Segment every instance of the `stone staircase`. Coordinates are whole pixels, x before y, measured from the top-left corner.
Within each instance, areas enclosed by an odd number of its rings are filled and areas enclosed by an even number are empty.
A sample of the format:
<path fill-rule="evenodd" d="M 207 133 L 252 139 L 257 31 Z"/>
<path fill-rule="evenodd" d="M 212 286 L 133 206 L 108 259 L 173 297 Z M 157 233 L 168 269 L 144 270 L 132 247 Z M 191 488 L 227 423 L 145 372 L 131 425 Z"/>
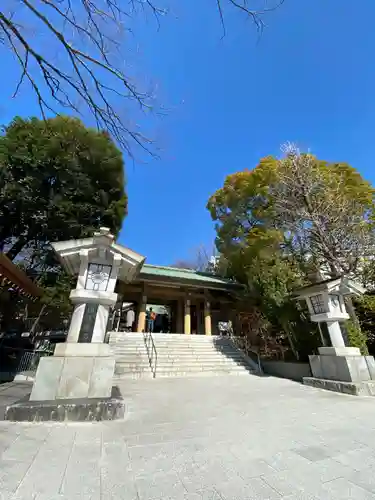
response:
<path fill-rule="evenodd" d="M 120 380 L 126 378 L 151 378 L 153 377 L 145 344 L 143 333 L 111 332 L 109 342 L 115 356 L 116 361 L 115 370 L 115 380 Z"/>
<path fill-rule="evenodd" d="M 246 375 L 258 373 L 258 366 L 253 360 L 248 358 L 232 344 L 229 338 L 221 337 L 198 335 L 168 334 L 152 334 L 157 354 L 156 361 L 154 353 L 151 367 L 149 360 L 143 334 L 139 333 L 111 332 L 110 337 L 110 344 L 116 357 L 115 382 L 128 378 L 153 378 L 155 372 L 155 377 L 234 375 Z"/>

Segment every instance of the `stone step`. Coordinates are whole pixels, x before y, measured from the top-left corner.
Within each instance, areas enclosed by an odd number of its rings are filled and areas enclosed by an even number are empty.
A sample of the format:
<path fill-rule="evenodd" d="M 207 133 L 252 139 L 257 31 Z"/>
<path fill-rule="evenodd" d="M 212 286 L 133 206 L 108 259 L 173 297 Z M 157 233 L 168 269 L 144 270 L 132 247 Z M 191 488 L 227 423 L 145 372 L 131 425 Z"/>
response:
<path fill-rule="evenodd" d="M 192 366 L 160 367 L 156 366 L 156 378 L 160 377 L 193 376 L 225 375 L 253 375 L 257 373 L 251 369 L 244 366 L 206 366 L 204 370 L 203 368 L 198 366 L 190 367 Z M 153 374 L 151 368 L 149 367 L 139 367 L 136 369 L 131 369 L 124 367 L 116 367 L 114 379 L 129 378 L 137 379 L 140 378 L 153 378 Z"/>
<path fill-rule="evenodd" d="M 200 353 L 192 352 L 188 353 L 157 351 L 156 354 L 159 359 L 178 359 L 182 360 L 191 358 L 194 359 L 243 359 L 241 355 L 236 352 L 230 353 L 222 353 L 212 352 Z M 115 352 L 113 353 L 117 358 L 124 357 L 136 359 L 148 358 L 148 352 L 139 353 L 141 352 L 136 353 L 127 351 L 123 352 Z M 151 351 L 149 355 L 155 356 L 155 351 Z"/>
<path fill-rule="evenodd" d="M 172 361 L 180 362 L 184 362 L 188 360 L 192 360 L 205 362 L 206 361 L 216 361 L 220 360 L 231 361 L 240 361 L 246 363 L 248 362 L 240 355 L 242 354 L 234 353 L 221 354 L 215 353 L 204 353 L 206 354 L 191 353 L 187 354 L 175 353 L 166 354 L 165 352 L 157 352 L 157 354 L 155 357 L 155 353 L 152 353 L 152 358 L 157 357 L 158 360 L 167 362 Z M 127 352 L 119 353 L 114 353 L 116 359 L 119 360 L 139 362 L 150 359 L 147 353 L 137 354 Z"/>
<path fill-rule="evenodd" d="M 112 346 L 120 347 L 121 346 L 145 346 L 145 342 L 141 341 L 120 341 L 120 340 L 116 342 L 109 342 L 109 345 Z"/>
<path fill-rule="evenodd" d="M 166 346 L 155 343 L 155 348 L 157 349 L 169 351 L 173 350 L 174 351 L 186 351 L 195 350 L 200 352 L 209 351 L 215 351 L 219 352 L 226 351 L 232 351 L 239 352 L 236 348 L 229 344 L 224 346 L 205 345 L 199 346 L 201 345 L 168 345 Z M 132 344 L 111 344 L 111 349 L 135 349 L 133 350 L 142 349 L 146 349 L 146 346 L 143 344 Z"/>
<path fill-rule="evenodd" d="M 156 378 L 185 378 L 208 377 L 224 377 L 231 376 L 229 377 L 244 376 L 253 376 L 252 372 L 234 371 L 208 371 L 206 372 L 165 372 L 156 374 Z M 114 385 L 118 384 L 121 386 L 122 383 L 127 380 L 132 380 L 153 379 L 154 377 L 151 371 L 150 373 L 136 373 L 124 374 L 114 377 L 113 382 Z"/>
<path fill-rule="evenodd" d="M 157 345 L 167 347 L 179 346 L 183 347 L 196 346 L 200 348 L 204 347 L 209 348 L 220 346 L 234 346 L 229 342 L 222 343 L 204 342 L 190 342 L 186 341 L 182 342 L 178 341 L 179 342 L 170 342 L 158 341 L 154 339 L 154 344 Z M 127 339 L 129 340 L 121 340 L 110 342 L 110 345 L 145 345 L 145 342 L 143 341 L 132 339 L 133 340 Z"/>
<path fill-rule="evenodd" d="M 136 356 L 129 354 L 123 353 L 125 354 L 115 354 L 115 356 L 114 356 L 116 360 L 122 360 L 132 362 L 142 362 L 147 360 L 148 362 L 149 358 L 146 353 L 145 355 L 140 356 Z"/>
<path fill-rule="evenodd" d="M 147 373 L 151 372 L 151 370 L 150 366 L 144 367 L 133 367 L 135 368 L 129 367 L 122 367 L 116 366 L 114 374 L 117 375 L 127 374 L 136 373 Z"/>
<path fill-rule="evenodd" d="M 145 348 L 141 349 L 134 349 L 128 348 L 130 349 L 112 349 L 112 352 L 116 355 L 120 355 L 125 354 L 135 356 L 140 356 L 147 355 L 147 351 Z"/>
<path fill-rule="evenodd" d="M 150 364 L 148 359 L 140 361 L 128 360 L 117 359 L 116 362 L 116 366 L 127 366 L 131 367 L 144 366 L 149 366 Z"/>
<path fill-rule="evenodd" d="M 154 342 L 175 343 L 187 343 L 192 342 L 204 344 L 227 343 L 231 342 L 231 338 L 222 338 L 215 336 L 194 335 L 178 336 L 160 336 L 157 334 L 153 334 L 152 338 Z M 149 339 L 149 337 L 144 337 L 143 335 L 119 336 L 110 335 L 110 342 L 127 341 L 144 341 Z"/>
<path fill-rule="evenodd" d="M 157 373 L 165 371 L 199 371 L 222 370 L 240 370 L 253 371 L 245 365 L 231 364 L 211 364 L 207 365 L 197 364 L 182 364 L 184 365 L 176 364 L 160 364 L 156 363 L 156 369 Z M 125 364 L 123 365 L 117 363 L 115 369 L 116 373 L 133 372 L 142 371 L 146 371 L 151 369 L 149 365 L 139 365 L 137 366 Z M 155 365 L 153 365 L 153 369 L 155 369 Z"/>
<path fill-rule="evenodd" d="M 224 355 L 213 353 L 207 353 L 202 355 L 196 354 L 182 354 L 172 354 L 158 353 L 155 357 L 155 353 L 152 353 L 152 359 L 157 358 L 161 362 L 185 362 L 190 360 L 194 361 L 209 362 L 211 361 L 214 362 L 222 360 L 248 363 L 242 356 L 235 353 L 228 355 Z M 150 359 L 147 353 L 135 355 L 131 353 L 115 353 L 116 360 L 121 360 L 131 362 L 141 362 Z"/>
<path fill-rule="evenodd" d="M 219 370 L 215 370 L 199 371 L 161 371 L 163 372 L 156 371 L 156 378 L 167 377 L 194 377 L 215 376 L 245 376 L 254 375 L 254 373 L 246 370 L 242 371 L 236 370 Z"/>
<path fill-rule="evenodd" d="M 209 352 L 238 352 L 237 349 L 232 349 L 234 348 L 230 346 L 224 347 L 212 347 L 206 348 L 208 347 L 185 346 L 161 346 L 155 343 L 155 348 L 157 351 L 176 352 L 191 352 L 191 351 L 200 353 Z"/>
<path fill-rule="evenodd" d="M 183 357 L 173 356 L 160 356 L 153 356 L 152 359 L 157 359 L 159 363 L 185 363 L 191 361 L 195 362 L 208 363 L 214 363 L 222 361 L 226 362 L 247 363 L 242 357 L 228 356 L 187 356 Z M 137 357 L 131 356 L 124 355 L 120 356 L 115 356 L 117 362 L 130 363 L 140 363 L 145 362 L 149 360 L 148 356 Z"/>
<path fill-rule="evenodd" d="M 117 346 L 111 345 L 110 347 L 113 351 L 114 352 L 125 352 L 140 353 L 147 352 L 146 346 L 144 345 L 138 345 L 140 346 L 134 345 L 122 346 Z"/>
<path fill-rule="evenodd" d="M 246 371 L 228 370 L 222 370 L 212 369 L 214 370 L 200 371 L 186 371 L 182 370 L 178 371 L 167 371 L 169 370 L 161 371 L 156 371 L 155 378 L 151 370 L 148 372 L 126 372 L 115 375 L 114 380 L 120 380 L 125 378 L 138 379 L 144 378 L 145 379 L 167 377 L 197 377 L 217 375 L 229 375 L 244 376 L 255 375 L 251 372 Z"/>
<path fill-rule="evenodd" d="M 207 367 L 248 367 L 245 363 L 241 362 L 220 360 L 221 361 L 212 361 L 202 362 L 198 360 L 188 360 L 185 362 L 161 362 L 157 359 L 156 366 L 161 369 L 167 367 L 173 368 L 180 367 L 197 367 L 203 370 Z M 126 361 L 116 360 L 116 367 L 123 368 L 137 369 L 138 368 L 148 367 L 151 365 L 147 362 L 141 363 L 135 363 Z M 153 366 L 155 366 L 155 362 L 153 362 Z"/>
<path fill-rule="evenodd" d="M 206 335 L 202 333 L 198 334 L 194 334 L 174 333 L 175 332 L 169 333 L 165 333 L 153 332 L 152 335 L 153 337 L 169 339 L 185 339 L 183 338 L 189 339 L 193 338 L 198 339 L 226 339 L 230 337 L 228 337 L 217 335 Z M 113 330 L 112 332 L 108 332 L 111 337 L 128 337 L 126 338 L 135 337 L 143 337 L 149 335 L 142 332 L 129 332 L 121 331 L 117 332 Z"/>
<path fill-rule="evenodd" d="M 183 360 L 153 358 L 151 363 L 155 363 L 155 359 L 158 366 L 174 366 L 197 365 L 233 365 L 248 366 L 245 360 L 239 359 L 232 359 L 228 358 L 220 359 L 205 359 L 191 358 Z M 145 358 L 141 360 L 137 360 L 126 358 L 116 358 L 116 364 L 124 366 L 127 365 L 135 366 L 142 365 L 149 365 L 149 359 Z"/>
<path fill-rule="evenodd" d="M 153 339 L 157 355 L 156 364 L 156 377 L 173 377 L 219 375 L 247 375 L 256 373 L 253 367 L 248 365 L 242 354 L 232 343 L 229 339 L 200 335 L 154 334 Z M 116 359 L 116 366 L 115 373 L 118 380 L 130 378 L 147 378 L 154 377 L 149 362 L 147 349 L 145 343 L 143 334 L 119 332 L 111 335 L 110 344 Z M 149 344 L 150 351 L 155 355 L 151 344 Z"/>
<path fill-rule="evenodd" d="M 160 336 L 157 334 L 153 334 L 152 338 L 154 342 L 173 343 L 194 343 L 207 344 L 224 343 L 228 343 L 232 340 L 228 338 L 222 338 L 214 336 L 195 335 L 177 336 L 169 336 L 171 337 Z M 144 342 L 150 338 L 142 335 L 122 336 L 116 336 L 110 335 L 110 342 L 118 342 L 122 341 L 127 342 L 136 342 L 140 341 Z"/>
<path fill-rule="evenodd" d="M 158 346 L 156 346 L 156 351 L 161 354 L 164 353 L 170 355 L 178 354 L 185 355 L 193 354 L 204 355 L 205 353 L 212 354 L 217 354 L 217 355 L 241 353 L 239 350 L 235 349 L 228 348 L 224 349 L 212 349 L 178 348 L 175 349 L 171 348 L 161 348 Z M 118 347 L 114 348 L 113 345 L 111 348 L 113 352 L 117 352 L 124 353 L 122 352 L 130 353 L 134 354 L 147 352 L 146 346 L 140 347 L 134 346 L 122 347 Z"/>
<path fill-rule="evenodd" d="M 152 337 L 155 342 L 173 343 L 177 343 L 177 342 L 181 343 L 185 342 L 186 343 L 190 342 L 211 344 L 216 343 L 226 343 L 231 341 L 231 339 L 214 336 L 196 335 L 184 335 L 180 336 L 176 335 L 164 336 L 160 336 L 157 334 L 153 334 Z M 136 337 L 129 337 L 129 339 L 133 339 Z"/>
<path fill-rule="evenodd" d="M 122 380 L 131 379 L 135 380 L 142 379 L 152 379 L 153 375 L 151 371 L 147 373 L 146 372 L 130 373 L 126 373 L 118 375 L 115 374 L 114 378 L 113 376 L 113 385 L 117 385 L 115 384 L 122 381 Z"/>
<path fill-rule="evenodd" d="M 148 361 L 149 359 L 149 357 L 145 354 L 141 356 L 136 356 L 129 354 L 123 353 L 125 354 L 120 354 L 116 353 L 115 355 L 115 359 L 117 360 L 121 360 L 131 362 L 139 362 Z"/>
<path fill-rule="evenodd" d="M 196 344 L 205 345 L 224 344 L 228 344 L 232 342 L 228 339 L 219 339 L 219 340 L 215 337 L 195 336 L 187 336 L 184 338 L 160 338 L 155 333 L 152 337 L 155 343 L 161 343 L 169 345 L 176 344 Z M 127 342 L 145 342 L 144 336 L 119 337 L 121 336 L 116 337 L 110 336 L 110 343 Z"/>

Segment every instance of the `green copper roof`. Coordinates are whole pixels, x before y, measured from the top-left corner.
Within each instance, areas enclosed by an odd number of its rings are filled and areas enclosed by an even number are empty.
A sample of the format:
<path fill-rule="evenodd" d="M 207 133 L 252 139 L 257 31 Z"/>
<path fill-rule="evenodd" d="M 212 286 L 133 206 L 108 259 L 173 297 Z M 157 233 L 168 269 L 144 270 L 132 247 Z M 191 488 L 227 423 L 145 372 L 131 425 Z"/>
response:
<path fill-rule="evenodd" d="M 229 288 L 234 287 L 238 287 L 238 284 L 232 281 L 210 274 L 188 269 L 184 269 L 164 266 L 157 266 L 146 264 L 144 264 L 140 273 L 140 279 L 153 277 L 158 278 L 167 278 L 174 281 L 182 281 L 189 282 L 193 284 L 206 284 L 207 286 L 211 285 L 216 288 L 219 287 Z"/>

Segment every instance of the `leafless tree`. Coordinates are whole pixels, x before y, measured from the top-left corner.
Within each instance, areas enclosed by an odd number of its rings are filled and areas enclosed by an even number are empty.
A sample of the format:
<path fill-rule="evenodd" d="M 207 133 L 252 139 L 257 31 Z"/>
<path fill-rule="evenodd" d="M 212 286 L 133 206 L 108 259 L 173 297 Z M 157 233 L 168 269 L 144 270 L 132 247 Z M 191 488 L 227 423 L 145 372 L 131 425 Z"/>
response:
<path fill-rule="evenodd" d="M 254 0 L 215 0 L 216 2 L 222 25 L 224 34 L 225 34 L 225 7 L 233 7 L 237 9 L 241 12 L 254 23 L 259 33 L 262 33 L 265 27 L 265 22 L 264 20 L 266 15 L 280 7 L 286 0 L 263 0 L 258 1 Z"/>
<path fill-rule="evenodd" d="M 312 261 L 318 269 L 323 270 L 333 278 L 344 274 L 355 275 L 360 272 L 364 261 L 374 255 L 375 247 L 374 229 L 371 219 L 374 208 L 370 185 L 357 175 L 348 179 L 352 172 L 347 165 L 335 166 L 321 163 L 310 153 L 302 154 L 294 144 L 288 144 L 283 147 L 285 155 L 279 162 L 277 172 L 277 179 L 271 187 L 271 194 L 274 200 L 274 224 L 283 231 L 289 244 L 289 248 L 304 261 Z M 354 184 L 349 183 L 354 180 Z"/>
<path fill-rule="evenodd" d="M 132 21 L 139 12 L 152 14 L 158 24 L 168 10 L 158 4 L 163 0 L 2 0 L 0 8 L 0 50 L 11 50 L 20 68 L 19 80 L 15 83 L 15 97 L 23 84 L 28 84 L 34 92 L 43 116 L 66 109 L 79 113 L 88 110 L 95 120 L 97 126 L 111 134 L 128 153 L 132 154 L 133 147 L 137 145 L 150 153 L 155 152 L 152 140 L 144 135 L 138 125 L 130 121 L 134 104 L 143 112 L 154 111 L 155 93 L 136 82 L 128 63 L 126 50 L 130 48 L 127 42 L 132 32 Z M 225 29 L 225 7 L 230 6 L 238 9 L 252 20 L 260 32 L 264 26 L 264 16 L 285 1 L 274 0 L 274 4 L 269 6 L 266 0 L 262 6 L 259 0 L 211 0 L 218 11 L 222 24 Z M 256 3 L 259 8 L 251 8 Z"/>
<path fill-rule="evenodd" d="M 216 273 L 216 259 L 218 255 L 217 251 L 214 245 L 208 247 L 208 246 L 202 244 L 195 249 L 192 253 L 192 258 L 188 259 L 183 259 L 176 261 L 173 265 L 173 267 L 184 269 L 188 269 L 193 270 L 200 272 L 208 272 L 214 274 Z"/>
<path fill-rule="evenodd" d="M 194 262 L 191 261 L 186 259 L 179 259 L 172 264 L 171 267 L 179 269 L 194 270 L 195 270 L 195 267 Z"/>

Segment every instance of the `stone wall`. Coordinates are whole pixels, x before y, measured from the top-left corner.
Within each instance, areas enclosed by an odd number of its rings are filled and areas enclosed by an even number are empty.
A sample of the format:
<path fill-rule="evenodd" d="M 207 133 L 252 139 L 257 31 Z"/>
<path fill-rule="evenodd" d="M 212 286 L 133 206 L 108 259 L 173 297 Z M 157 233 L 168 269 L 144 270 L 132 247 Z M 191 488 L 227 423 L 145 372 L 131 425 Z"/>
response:
<path fill-rule="evenodd" d="M 311 372 L 309 363 L 292 362 L 276 361 L 266 360 L 262 360 L 261 362 L 264 373 L 270 375 L 289 379 L 298 381 L 302 381 L 302 377 L 311 377 Z"/>

